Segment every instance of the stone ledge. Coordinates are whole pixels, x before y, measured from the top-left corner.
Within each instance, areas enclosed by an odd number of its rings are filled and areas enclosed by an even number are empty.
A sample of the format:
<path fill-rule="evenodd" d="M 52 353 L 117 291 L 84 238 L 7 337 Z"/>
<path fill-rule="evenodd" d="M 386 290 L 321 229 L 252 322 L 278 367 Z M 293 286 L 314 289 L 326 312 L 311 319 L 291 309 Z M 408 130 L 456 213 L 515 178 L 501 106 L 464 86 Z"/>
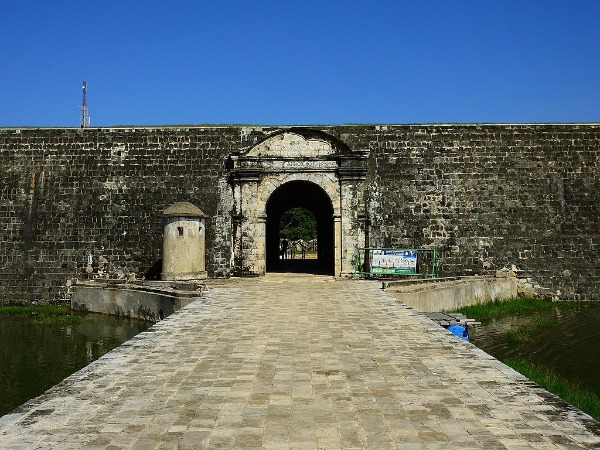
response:
<path fill-rule="evenodd" d="M 105 281 L 88 281 L 79 283 L 74 287 L 71 302 L 71 306 L 73 310 L 99 313 L 145 320 L 156 322 L 163 319 L 193 301 L 201 297 L 207 286 L 194 282 L 185 283 L 181 282 L 151 282 L 147 281 L 139 284 L 124 282 L 120 283 L 116 280 L 107 280 Z"/>
<path fill-rule="evenodd" d="M 451 311 L 470 305 L 484 303 L 498 299 L 505 299 L 517 297 L 517 279 L 513 277 L 500 278 L 475 276 L 473 277 L 461 277 L 399 281 L 391 282 L 384 282 L 382 288 L 395 298 L 418 311 L 425 312 Z"/>

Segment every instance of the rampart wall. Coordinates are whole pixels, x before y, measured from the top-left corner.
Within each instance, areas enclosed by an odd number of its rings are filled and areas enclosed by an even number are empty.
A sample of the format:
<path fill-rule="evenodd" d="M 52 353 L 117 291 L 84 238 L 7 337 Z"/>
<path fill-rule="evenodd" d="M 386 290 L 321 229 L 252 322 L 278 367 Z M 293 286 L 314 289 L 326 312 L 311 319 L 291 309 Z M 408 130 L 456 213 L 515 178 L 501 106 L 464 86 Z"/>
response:
<path fill-rule="evenodd" d="M 440 126 L 382 127 L 373 143 L 368 202 L 372 219 L 372 244 L 387 246 L 411 246 L 434 245 L 441 251 L 441 274 L 457 275 L 493 273 L 500 268 L 516 266 L 520 277 L 529 277 L 544 288 L 544 295 L 560 298 L 600 298 L 600 259 L 597 254 L 600 242 L 600 128 L 596 125 L 458 125 Z"/>
<path fill-rule="evenodd" d="M 189 201 L 199 206 L 209 217 L 207 221 L 208 270 L 212 276 L 227 276 L 230 257 L 230 208 L 225 199 L 230 198 L 225 166 L 227 155 L 239 145 L 240 131 L 234 128 L 188 129 L 28 129 L 0 131 L 0 161 L 2 176 L 0 187 L 0 228 L 2 248 L 0 252 L 0 298 L 3 302 L 60 299 L 67 293 L 69 281 L 74 278 L 103 277 L 142 277 L 162 255 L 162 211 L 176 201 Z"/>
<path fill-rule="evenodd" d="M 597 255 L 600 236 L 600 124 L 510 125 L 483 125 L 328 126 L 311 127 L 332 135 L 353 149 L 370 150 L 367 181 L 364 185 L 370 246 L 421 247 L 435 245 L 440 251 L 442 275 L 490 274 L 501 268 L 515 266 L 518 275 L 530 278 L 550 296 L 561 298 L 600 298 L 600 259 Z M 229 127 L 58 129 L 0 129 L 0 302 L 52 301 L 66 298 L 73 278 L 142 278 L 161 257 L 162 210 L 176 201 L 190 201 L 207 213 L 207 272 L 213 278 L 232 274 L 232 193 L 228 178 L 227 161 L 230 154 L 252 146 L 283 127 Z"/>

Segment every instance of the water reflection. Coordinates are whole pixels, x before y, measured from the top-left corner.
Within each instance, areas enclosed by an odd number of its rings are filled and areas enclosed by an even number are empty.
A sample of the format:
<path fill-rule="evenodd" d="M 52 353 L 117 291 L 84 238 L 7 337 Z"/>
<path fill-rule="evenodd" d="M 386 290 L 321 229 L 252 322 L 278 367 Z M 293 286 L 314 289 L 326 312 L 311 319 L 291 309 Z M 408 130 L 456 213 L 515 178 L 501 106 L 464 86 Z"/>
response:
<path fill-rule="evenodd" d="M 39 395 L 71 374 L 82 368 L 117 346 L 149 327 L 151 323 L 96 314 L 88 314 L 83 322 L 76 324 L 36 324 L 28 315 L 16 315 L 0 316 L 0 416 L 9 412 L 29 399 Z"/>
<path fill-rule="evenodd" d="M 513 317 L 496 320 L 470 330 L 473 343 L 498 359 L 510 358 L 527 360 L 532 363 L 548 367 L 568 378 L 577 381 L 584 387 L 600 395 L 600 339 L 598 339 L 598 325 L 600 321 L 600 305 L 585 304 L 565 307 L 559 304 L 550 310 L 537 312 L 530 316 Z M 518 339 L 506 331 L 526 330 Z M 535 323 L 543 323 L 541 327 L 534 327 Z"/>

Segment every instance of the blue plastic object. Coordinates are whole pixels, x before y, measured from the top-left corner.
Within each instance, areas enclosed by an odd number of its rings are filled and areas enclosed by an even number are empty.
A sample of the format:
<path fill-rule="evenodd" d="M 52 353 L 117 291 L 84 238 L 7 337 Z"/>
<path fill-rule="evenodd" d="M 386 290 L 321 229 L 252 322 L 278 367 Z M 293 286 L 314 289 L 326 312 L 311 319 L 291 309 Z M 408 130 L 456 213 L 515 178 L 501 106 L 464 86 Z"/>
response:
<path fill-rule="evenodd" d="M 463 339 L 464 340 L 469 341 L 469 336 L 468 329 L 466 326 L 459 324 L 454 324 L 452 325 L 451 325 L 447 328 L 450 332 Z"/>

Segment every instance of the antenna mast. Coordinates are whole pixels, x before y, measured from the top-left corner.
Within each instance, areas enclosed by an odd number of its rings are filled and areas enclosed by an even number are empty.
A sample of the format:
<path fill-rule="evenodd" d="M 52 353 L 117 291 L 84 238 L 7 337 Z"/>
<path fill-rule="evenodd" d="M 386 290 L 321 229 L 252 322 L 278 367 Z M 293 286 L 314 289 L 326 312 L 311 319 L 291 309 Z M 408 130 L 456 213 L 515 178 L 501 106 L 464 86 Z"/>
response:
<path fill-rule="evenodd" d="M 83 91 L 82 96 L 81 112 L 80 125 L 81 128 L 88 127 L 90 126 L 90 118 L 88 113 L 87 96 L 87 85 L 86 81 L 83 81 L 82 90 Z"/>

